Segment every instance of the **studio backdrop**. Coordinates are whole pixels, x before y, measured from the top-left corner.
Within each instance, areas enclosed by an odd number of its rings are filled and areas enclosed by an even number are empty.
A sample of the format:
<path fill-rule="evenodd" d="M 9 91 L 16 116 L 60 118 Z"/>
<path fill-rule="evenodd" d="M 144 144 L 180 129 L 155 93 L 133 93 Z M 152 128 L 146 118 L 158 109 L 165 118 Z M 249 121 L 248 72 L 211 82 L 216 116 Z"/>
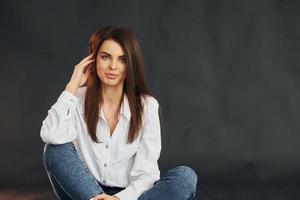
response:
<path fill-rule="evenodd" d="M 43 142 L 40 137 L 40 128 L 50 106 L 54 104 L 72 75 L 73 67 L 83 58 L 88 55 L 88 44 L 90 35 L 99 28 L 108 24 L 123 25 L 127 26 L 135 32 L 140 42 L 146 65 L 146 77 L 154 95 L 160 103 L 162 135 L 162 151 L 159 161 L 161 172 L 175 165 L 189 165 L 198 173 L 199 193 L 206 184 L 230 183 L 253 184 L 268 182 L 288 182 L 295 183 L 299 181 L 300 165 L 300 65 L 300 6 L 299 1 L 260 0 L 222 1 L 217 0 L 169 1 L 59 1 L 2 1 L 0 3 L 0 53 L 1 115 L 0 156 L 1 160 L 0 187 L 50 187 L 42 161 Z"/>

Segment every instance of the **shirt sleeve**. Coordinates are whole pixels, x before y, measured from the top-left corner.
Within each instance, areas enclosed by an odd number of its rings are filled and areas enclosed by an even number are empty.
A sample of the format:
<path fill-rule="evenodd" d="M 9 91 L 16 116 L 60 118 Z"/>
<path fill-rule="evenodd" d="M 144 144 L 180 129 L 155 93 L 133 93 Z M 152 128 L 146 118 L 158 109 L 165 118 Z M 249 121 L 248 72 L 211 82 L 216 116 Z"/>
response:
<path fill-rule="evenodd" d="M 45 143 L 57 144 L 61 144 L 69 142 L 75 140 L 77 137 L 77 133 L 75 129 L 75 117 L 74 113 L 76 109 L 76 105 L 78 102 L 78 97 L 74 95 L 66 90 L 64 90 L 59 97 L 56 103 L 52 105 L 48 113 L 47 117 L 43 120 L 42 125 L 40 132 L 40 136 Z"/>
<path fill-rule="evenodd" d="M 140 140 L 137 152 L 135 156 L 134 163 L 129 175 L 129 185 L 125 189 L 114 195 L 122 200 L 137 200 L 141 194 L 153 186 L 154 182 L 160 178 L 160 172 L 158 164 L 158 160 L 160 155 L 161 149 L 161 133 L 159 115 L 158 110 L 159 104 L 155 99 L 152 103 L 148 103 L 149 109 L 147 109 L 146 122 L 142 130 L 142 134 Z"/>

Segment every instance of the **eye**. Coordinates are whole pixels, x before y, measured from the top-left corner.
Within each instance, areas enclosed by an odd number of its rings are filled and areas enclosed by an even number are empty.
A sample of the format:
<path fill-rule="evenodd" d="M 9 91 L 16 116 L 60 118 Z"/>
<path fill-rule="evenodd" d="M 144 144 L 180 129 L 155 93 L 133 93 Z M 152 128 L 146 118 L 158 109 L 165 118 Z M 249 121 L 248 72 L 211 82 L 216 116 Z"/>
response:
<path fill-rule="evenodd" d="M 101 58 L 105 60 L 109 59 L 108 58 L 108 56 L 104 55 L 102 55 Z"/>
<path fill-rule="evenodd" d="M 126 63 L 126 58 L 121 58 L 121 62 Z"/>

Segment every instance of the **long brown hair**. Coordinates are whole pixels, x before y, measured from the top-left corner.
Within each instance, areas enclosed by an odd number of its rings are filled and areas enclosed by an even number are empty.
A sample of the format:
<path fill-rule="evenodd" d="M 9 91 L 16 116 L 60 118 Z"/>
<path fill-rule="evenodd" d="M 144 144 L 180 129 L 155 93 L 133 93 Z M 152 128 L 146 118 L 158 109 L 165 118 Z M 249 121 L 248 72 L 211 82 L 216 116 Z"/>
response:
<path fill-rule="evenodd" d="M 140 46 L 136 36 L 129 28 L 115 25 L 110 25 L 101 28 L 91 35 L 89 43 L 89 53 L 92 53 L 95 60 L 98 52 L 103 42 L 109 39 L 113 40 L 121 46 L 126 56 L 126 77 L 124 82 L 122 98 L 124 96 L 124 92 L 127 95 L 131 114 L 127 143 L 133 142 L 137 137 L 142 125 L 143 108 L 141 99 L 146 95 L 151 95 L 145 79 L 144 70 L 144 62 Z M 84 109 L 85 109 L 84 113 L 85 119 L 90 137 L 94 142 L 99 143 L 99 141 L 96 135 L 96 130 L 99 114 L 99 106 L 102 102 L 102 98 L 101 81 L 97 75 L 96 66 L 96 62 L 93 62 L 90 67 L 92 67 L 91 73 L 87 81 L 87 88 L 85 96 Z"/>

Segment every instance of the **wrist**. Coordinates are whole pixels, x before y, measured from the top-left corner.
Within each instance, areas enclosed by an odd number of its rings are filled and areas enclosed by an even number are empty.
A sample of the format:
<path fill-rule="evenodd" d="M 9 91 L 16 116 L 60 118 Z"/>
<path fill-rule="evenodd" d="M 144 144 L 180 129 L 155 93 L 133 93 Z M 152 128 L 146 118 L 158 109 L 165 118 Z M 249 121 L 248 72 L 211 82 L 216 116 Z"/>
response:
<path fill-rule="evenodd" d="M 75 95 L 78 87 L 73 84 L 69 82 L 66 86 L 65 89 L 66 90 L 74 95 Z"/>

